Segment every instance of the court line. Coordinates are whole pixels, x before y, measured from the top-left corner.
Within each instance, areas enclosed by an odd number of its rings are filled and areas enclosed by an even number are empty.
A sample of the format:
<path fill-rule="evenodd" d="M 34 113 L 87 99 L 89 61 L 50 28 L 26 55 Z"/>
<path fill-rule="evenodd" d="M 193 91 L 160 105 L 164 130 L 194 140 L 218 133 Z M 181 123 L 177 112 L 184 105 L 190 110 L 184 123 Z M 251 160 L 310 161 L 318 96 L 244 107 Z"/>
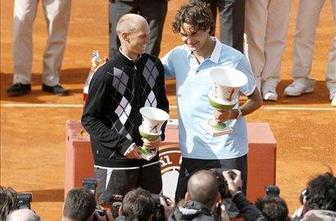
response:
<path fill-rule="evenodd" d="M 1 104 L 0 107 L 5 108 L 83 108 L 83 104 L 42 104 L 22 103 L 8 103 L 4 104 Z M 276 106 L 264 106 L 260 108 L 262 109 L 260 110 L 292 110 L 301 111 L 299 110 L 306 111 L 336 111 L 336 107 L 308 107 L 300 106 L 296 107 Z M 170 109 L 177 109 L 177 105 L 170 105 Z"/>
<path fill-rule="evenodd" d="M 11 103 L 7 104 L 1 104 L 0 106 L 6 108 L 83 108 L 83 104 L 41 104 L 23 103 Z"/>

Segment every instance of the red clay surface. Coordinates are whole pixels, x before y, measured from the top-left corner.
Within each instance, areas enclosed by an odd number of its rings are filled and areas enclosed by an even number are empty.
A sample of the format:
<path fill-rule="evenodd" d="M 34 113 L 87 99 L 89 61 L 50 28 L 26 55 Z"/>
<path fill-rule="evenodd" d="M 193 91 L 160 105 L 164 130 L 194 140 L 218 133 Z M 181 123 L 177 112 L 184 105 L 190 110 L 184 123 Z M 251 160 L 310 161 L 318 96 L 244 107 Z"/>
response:
<path fill-rule="evenodd" d="M 107 44 L 108 40 L 107 31 L 107 1 L 75 0 L 72 6 L 71 22 L 67 47 L 62 68 L 61 80 L 65 87 L 71 89 L 71 95 L 67 97 L 55 97 L 40 91 L 42 65 L 41 60 L 46 38 L 46 26 L 40 4 L 34 26 L 33 92 L 25 97 L 11 98 L 6 97 L 6 89 L 12 82 L 12 63 L 11 40 L 13 5 L 13 1 L 1 1 L 1 143 L 1 165 L 0 184 L 4 186 L 10 186 L 19 191 L 32 191 L 34 195 L 32 207 L 47 221 L 60 220 L 62 214 L 65 150 L 65 120 L 70 119 L 81 119 L 82 89 L 89 68 L 92 49 L 98 49 L 103 55 L 107 53 Z M 330 108 L 327 90 L 325 86 L 324 75 L 328 53 L 335 30 L 333 25 L 330 2 L 326 1 L 320 20 L 316 41 L 313 65 L 313 77 L 318 80 L 314 93 L 297 98 L 280 97 L 277 103 L 266 102 L 262 109 L 247 117 L 249 122 L 270 122 L 277 142 L 277 184 L 281 189 L 281 196 L 287 200 L 291 213 L 299 206 L 298 196 L 309 178 L 319 173 L 327 171 L 329 167 L 336 171 L 336 108 Z M 283 57 L 282 70 L 282 81 L 278 89 L 280 95 L 284 87 L 290 82 L 291 58 L 297 4 L 297 0 L 294 0 L 292 5 L 287 48 Z M 172 33 L 170 25 L 176 11 L 184 1 L 170 0 L 168 16 L 165 25 L 163 36 L 161 55 L 165 54 L 169 49 L 180 43 L 179 37 Z M 175 105 L 174 81 L 168 81 L 168 92 L 171 105 Z M 176 108 L 171 108 L 172 117 L 176 117 Z M 53 105 L 45 107 L 41 104 Z M 37 104 L 41 106 L 32 106 Z"/>

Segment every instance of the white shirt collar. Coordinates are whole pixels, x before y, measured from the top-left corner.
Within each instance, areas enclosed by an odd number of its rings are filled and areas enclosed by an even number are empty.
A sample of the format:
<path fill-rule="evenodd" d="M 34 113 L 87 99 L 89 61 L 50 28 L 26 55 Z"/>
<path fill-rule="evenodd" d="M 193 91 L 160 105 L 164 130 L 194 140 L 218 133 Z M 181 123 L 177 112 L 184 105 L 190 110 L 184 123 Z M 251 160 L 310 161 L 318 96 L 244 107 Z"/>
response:
<path fill-rule="evenodd" d="M 209 59 L 215 63 L 218 63 L 219 61 L 220 56 L 222 47 L 222 43 L 215 37 L 212 37 L 212 39 L 216 41 L 214 50 L 213 51 Z"/>
<path fill-rule="evenodd" d="M 215 41 L 215 46 L 212 52 L 210 58 L 209 56 L 209 60 L 210 60 L 215 63 L 218 63 L 219 61 L 220 56 L 222 47 L 222 43 L 215 37 L 211 37 L 211 39 Z M 191 52 L 188 48 L 188 54 L 187 56 L 189 57 L 193 55 L 192 50 Z"/>
<path fill-rule="evenodd" d="M 124 55 L 127 59 L 133 62 L 135 62 L 140 56 L 141 58 L 141 54 L 137 57 L 138 58 L 134 60 L 127 56 L 121 49 L 121 47 L 119 47 L 119 49 L 120 53 Z"/>

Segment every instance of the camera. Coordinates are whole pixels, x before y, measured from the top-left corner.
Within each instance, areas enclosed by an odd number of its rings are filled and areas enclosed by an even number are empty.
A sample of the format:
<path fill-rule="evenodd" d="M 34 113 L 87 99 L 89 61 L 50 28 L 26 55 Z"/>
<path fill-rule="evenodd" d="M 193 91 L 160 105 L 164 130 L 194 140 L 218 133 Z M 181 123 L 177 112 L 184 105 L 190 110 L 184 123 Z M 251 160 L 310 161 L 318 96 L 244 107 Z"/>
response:
<path fill-rule="evenodd" d="M 121 195 L 116 194 L 112 195 L 112 201 L 111 205 L 112 209 L 112 214 L 114 218 L 118 217 L 119 215 L 119 208 L 120 208 L 122 204 L 123 196 Z"/>
<path fill-rule="evenodd" d="M 97 180 L 94 178 L 84 178 L 83 183 L 83 188 L 87 188 L 88 189 L 96 196 L 96 194 Z"/>
<path fill-rule="evenodd" d="M 30 204 L 32 201 L 32 193 L 30 192 L 24 192 L 22 193 L 18 193 L 18 194 L 16 199 L 17 209 L 22 209 L 26 208 L 29 209 L 31 208 Z"/>
<path fill-rule="evenodd" d="M 228 171 L 228 173 L 232 179 L 235 179 L 237 175 L 236 174 L 236 173 L 229 169 L 223 168 L 213 168 L 209 170 L 212 171 L 216 177 L 218 186 L 218 190 L 220 194 L 222 199 L 229 198 L 233 197 L 232 196 L 229 191 L 227 182 L 224 177 L 223 174 L 224 171 Z"/>
<path fill-rule="evenodd" d="M 94 195 L 96 198 L 96 194 L 97 180 L 94 178 L 84 178 L 83 183 L 83 188 L 85 188 L 91 191 Z M 98 205 L 97 204 L 95 211 L 96 214 L 98 214 L 98 216 L 106 216 L 106 210 Z M 96 218 L 95 216 L 95 220 L 97 220 Z"/>
<path fill-rule="evenodd" d="M 153 215 L 152 221 L 165 221 L 164 208 L 161 204 L 160 201 L 160 197 L 167 201 L 167 199 L 169 199 L 161 194 L 151 194 L 152 198 L 153 198 L 155 203 Z M 167 202 L 165 203 L 169 204 Z"/>
<path fill-rule="evenodd" d="M 266 185 L 265 188 L 266 195 L 270 196 L 279 197 L 280 193 L 280 190 L 278 186 L 274 185 Z"/>

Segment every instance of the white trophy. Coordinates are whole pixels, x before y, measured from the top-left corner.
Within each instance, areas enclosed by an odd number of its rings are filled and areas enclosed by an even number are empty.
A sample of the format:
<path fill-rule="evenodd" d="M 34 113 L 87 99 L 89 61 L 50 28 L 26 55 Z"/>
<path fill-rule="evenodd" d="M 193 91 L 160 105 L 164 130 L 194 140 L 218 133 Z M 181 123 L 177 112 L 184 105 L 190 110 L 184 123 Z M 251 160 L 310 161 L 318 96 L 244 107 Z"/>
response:
<path fill-rule="evenodd" d="M 160 109 L 153 107 L 144 107 L 140 109 L 140 112 L 142 116 L 142 123 L 139 127 L 139 132 L 142 138 L 144 138 L 151 141 L 155 140 L 159 137 L 160 137 L 162 133 L 161 128 L 164 122 L 168 120 L 170 115 L 166 112 Z M 143 159 L 150 160 L 156 155 L 158 150 L 151 150 L 145 146 L 141 146 L 143 147 L 140 147 L 141 156 Z"/>
<path fill-rule="evenodd" d="M 239 89 L 247 83 L 247 77 L 243 73 L 236 69 L 232 68 L 217 67 L 212 69 L 210 73 L 213 83 L 213 87 L 208 96 L 209 102 L 214 109 L 221 110 L 229 110 L 233 108 L 239 101 Z M 216 119 L 212 118 L 201 123 L 204 129 L 208 132 L 213 136 L 218 136 L 226 134 L 231 133 L 232 128 L 228 127 L 225 122 L 218 122 Z"/>

